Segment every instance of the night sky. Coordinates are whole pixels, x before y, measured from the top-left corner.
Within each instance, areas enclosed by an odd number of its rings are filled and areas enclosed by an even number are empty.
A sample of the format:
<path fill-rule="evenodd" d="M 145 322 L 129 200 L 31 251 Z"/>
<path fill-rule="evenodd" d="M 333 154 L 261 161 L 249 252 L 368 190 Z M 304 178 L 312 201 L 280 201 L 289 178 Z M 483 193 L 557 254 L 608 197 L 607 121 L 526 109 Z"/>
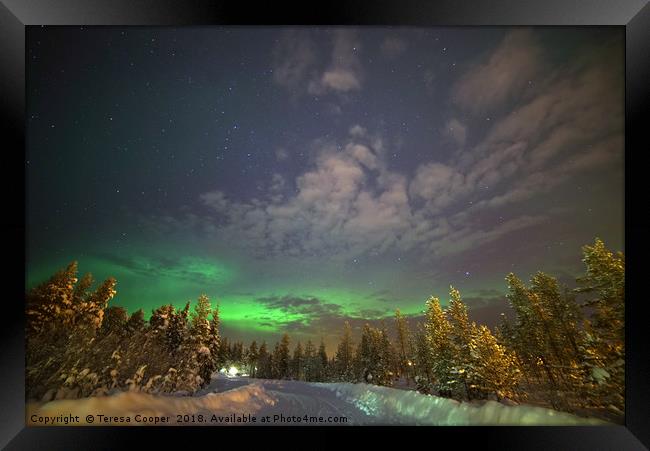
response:
<path fill-rule="evenodd" d="M 503 310 L 508 271 L 525 279 L 540 269 L 568 282 L 582 271 L 580 247 L 599 236 L 610 249 L 623 250 L 623 165 L 624 99 L 623 30 L 616 28 L 296 28 L 214 27 L 200 28 L 30 27 L 28 31 L 27 216 L 27 287 L 31 287 L 75 259 L 82 273 L 91 271 L 98 280 L 116 276 L 118 294 L 111 303 L 147 312 L 167 302 L 180 306 L 206 292 L 219 307 L 225 334 L 237 339 L 275 339 L 285 330 L 298 340 L 325 338 L 330 348 L 346 318 L 355 324 L 392 315 L 396 307 L 408 314 L 420 313 L 429 294 L 446 300 L 450 283 L 460 290 L 474 315 Z"/>

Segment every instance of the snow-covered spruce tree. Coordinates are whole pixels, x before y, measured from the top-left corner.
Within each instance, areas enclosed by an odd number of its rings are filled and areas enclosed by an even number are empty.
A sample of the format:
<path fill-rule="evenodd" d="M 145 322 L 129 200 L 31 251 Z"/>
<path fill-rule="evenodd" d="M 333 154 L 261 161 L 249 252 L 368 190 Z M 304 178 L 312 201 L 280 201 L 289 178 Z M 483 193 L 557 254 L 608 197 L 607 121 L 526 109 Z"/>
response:
<path fill-rule="evenodd" d="M 430 390 L 434 393 L 443 396 L 452 396 L 457 389 L 459 381 L 452 372 L 455 365 L 454 358 L 454 350 L 450 339 L 451 327 L 440 305 L 439 298 L 434 297 L 430 297 L 427 304 L 424 327 L 426 341 L 428 345 L 428 351 L 427 364 L 430 365 L 430 373 L 433 379 L 433 383 Z"/>
<path fill-rule="evenodd" d="M 537 313 L 546 337 L 547 354 L 551 359 L 550 365 L 559 387 L 558 393 L 561 397 L 564 405 L 568 410 L 583 403 L 583 369 L 580 363 L 582 359 L 579 343 L 583 341 L 583 331 L 579 329 L 579 324 L 582 320 L 582 315 L 574 297 L 566 290 L 561 289 L 556 279 L 542 272 L 537 272 L 531 279 L 530 292 L 534 299 L 531 302 Z"/>
<path fill-rule="evenodd" d="M 304 380 L 304 372 L 305 358 L 302 346 L 300 342 L 298 342 L 294 350 L 293 356 L 291 360 L 290 371 L 290 375 L 292 379 L 299 380 Z"/>
<path fill-rule="evenodd" d="M 144 312 L 141 308 L 130 315 L 127 321 L 125 326 L 127 334 L 132 334 L 143 329 L 145 327 Z"/>
<path fill-rule="evenodd" d="M 116 292 L 115 287 L 117 282 L 115 278 L 109 277 L 94 291 L 85 297 L 79 298 L 75 298 L 74 309 L 76 312 L 74 320 L 74 325 L 77 330 L 82 329 L 90 330 L 92 334 L 101 326 L 104 313 L 109 301 L 115 296 Z"/>
<path fill-rule="evenodd" d="M 303 371 L 305 381 L 312 382 L 316 381 L 317 377 L 316 371 L 317 369 L 317 359 L 316 350 L 311 340 L 308 340 L 305 346 L 304 354 L 304 358 Z"/>
<path fill-rule="evenodd" d="M 225 368 L 227 369 L 229 367 L 231 359 L 230 356 L 230 343 L 227 337 L 222 337 L 218 348 L 217 357 L 217 367 L 219 370 Z"/>
<path fill-rule="evenodd" d="M 128 318 L 128 313 L 124 307 L 118 306 L 110 306 L 105 309 L 102 324 L 99 330 L 99 335 L 106 336 L 110 334 L 114 334 L 118 336 L 126 335 L 126 326 Z"/>
<path fill-rule="evenodd" d="M 167 314 L 166 325 L 164 332 L 165 339 L 168 350 L 173 354 L 181 353 L 188 347 L 190 338 L 188 331 L 188 321 L 190 305 L 189 300 L 181 311 L 177 311 L 171 304 Z"/>
<path fill-rule="evenodd" d="M 147 390 L 167 392 L 178 391 L 194 391 L 196 384 L 195 378 L 197 365 L 193 356 L 193 346 L 188 328 L 189 302 L 182 311 L 177 311 L 175 307 L 170 304 L 159 307 L 153 310 L 149 320 L 149 326 L 144 329 L 141 342 L 134 347 L 127 341 L 127 348 L 121 361 L 125 368 L 118 368 L 120 373 L 129 377 L 128 390 L 135 390 L 149 383 Z M 159 384 L 154 388 L 154 382 Z"/>
<path fill-rule="evenodd" d="M 231 364 L 237 368 L 242 368 L 245 364 L 245 359 L 243 343 L 244 342 L 238 341 L 232 343 L 231 354 Z"/>
<path fill-rule="evenodd" d="M 620 252 L 615 254 L 607 249 L 602 241 L 597 238 L 594 243 L 583 247 L 583 259 L 588 273 L 578 281 L 581 285 L 577 292 L 588 297 L 584 304 L 593 314 L 584 322 L 585 336 L 581 349 L 584 355 L 585 381 L 588 391 L 590 405 L 604 407 L 621 416 L 624 410 L 625 371 L 625 344 L 624 340 L 625 298 L 625 261 L 624 254 Z"/>
<path fill-rule="evenodd" d="M 372 332 L 371 328 L 367 322 L 363 327 L 360 342 L 357 348 L 354 359 L 354 364 L 356 375 L 355 379 L 368 383 L 374 383 L 373 379 L 376 378 L 376 368 L 378 365 L 379 356 L 378 356 L 374 347 Z"/>
<path fill-rule="evenodd" d="M 191 326 L 190 331 L 191 335 L 192 355 L 191 359 L 196 361 L 198 375 L 201 379 L 198 383 L 199 386 L 209 383 L 212 375 L 216 368 L 216 359 L 213 358 L 211 349 L 218 349 L 218 333 L 213 332 L 211 323 L 209 317 L 212 313 L 210 302 L 207 295 L 201 294 L 198 299 L 191 320 Z M 213 343 L 216 336 L 217 344 Z"/>
<path fill-rule="evenodd" d="M 538 296 L 533 295 L 520 279 L 511 273 L 506 278 L 509 290 L 507 298 L 515 313 L 515 322 L 508 326 L 509 335 L 504 335 L 509 346 L 513 348 L 522 361 L 523 368 L 534 385 L 525 390 L 530 393 L 541 391 L 546 401 L 550 402 L 554 408 L 562 408 L 562 402 L 559 398 L 558 393 L 560 382 L 556 373 L 543 320 L 540 315 L 541 308 Z"/>
<path fill-rule="evenodd" d="M 281 372 L 279 363 L 280 361 L 280 345 L 277 341 L 274 346 L 273 352 L 270 353 L 270 378 L 275 379 L 281 379 Z"/>
<path fill-rule="evenodd" d="M 350 324 L 346 321 L 344 325 L 344 329 L 342 339 L 338 346 L 334 361 L 333 376 L 335 381 L 348 382 L 356 382 L 355 374 L 352 336 Z"/>
<path fill-rule="evenodd" d="M 433 374 L 433 369 L 432 354 L 427 334 L 423 324 L 419 323 L 417 326 L 414 338 L 414 361 L 413 372 L 417 390 L 426 394 L 431 394 L 434 388 L 435 378 Z"/>
<path fill-rule="evenodd" d="M 250 345 L 246 354 L 247 358 L 246 360 L 247 366 L 247 370 L 248 374 L 252 377 L 257 377 L 257 369 L 259 354 L 257 343 L 254 339 Z"/>
<path fill-rule="evenodd" d="M 321 340 L 318 351 L 318 357 L 316 361 L 316 381 L 325 382 L 328 378 L 330 370 L 329 360 L 326 352 L 326 348 L 322 337 Z"/>
<path fill-rule="evenodd" d="M 59 335 L 67 335 L 70 331 L 65 329 L 72 324 L 75 313 L 73 308 L 75 284 L 77 283 L 77 262 L 73 261 L 64 269 L 58 271 L 47 281 L 29 291 L 26 296 L 27 339 L 47 332 L 51 337 L 57 339 Z"/>
<path fill-rule="evenodd" d="M 289 335 L 285 333 L 282 337 L 277 349 L 277 353 L 274 353 L 274 359 L 276 364 L 277 372 L 277 379 L 288 379 L 290 376 L 290 352 L 289 348 L 290 344 L 290 340 Z"/>
<path fill-rule="evenodd" d="M 453 362 L 452 373 L 457 382 L 453 395 L 455 399 L 472 399 L 473 395 L 472 387 L 475 383 L 476 376 L 473 359 L 470 350 L 470 346 L 476 327 L 469 320 L 466 306 L 462 303 L 460 292 L 452 286 L 450 286 L 450 302 L 449 306 L 446 310 L 446 315 L 451 326 L 449 335 L 453 351 Z"/>
<path fill-rule="evenodd" d="M 400 376 L 405 376 L 407 380 L 412 378 L 413 352 L 412 345 L 412 341 L 409 328 L 405 318 L 398 308 L 395 313 L 395 323 L 397 335 L 397 350 L 397 367 Z"/>
<path fill-rule="evenodd" d="M 380 358 L 380 367 L 378 385 L 392 386 L 395 381 L 395 377 L 397 370 L 397 364 L 396 353 L 390 339 L 386 328 L 385 323 L 379 331 L 378 337 Z"/>
<path fill-rule="evenodd" d="M 358 346 L 355 356 L 355 363 L 356 379 L 363 382 L 389 386 L 393 384 L 394 380 L 394 372 L 395 366 L 394 353 L 387 334 L 385 330 L 378 329 L 365 324 L 362 332 L 361 341 Z"/>
<path fill-rule="evenodd" d="M 219 313 L 219 306 L 212 308 L 212 317 L 210 321 L 210 329 L 209 333 L 207 346 L 210 352 L 212 371 L 216 371 L 220 369 L 219 364 L 219 352 L 220 348 L 221 338 L 219 331 L 220 322 Z"/>
<path fill-rule="evenodd" d="M 256 377 L 264 379 L 272 378 L 272 366 L 271 357 L 268 351 L 266 342 L 264 340 L 260 346 L 258 353 L 257 366 L 257 373 Z"/>
<path fill-rule="evenodd" d="M 510 291 L 507 296 L 516 315 L 514 324 L 503 323 L 500 328 L 502 335 L 509 346 L 516 351 L 525 374 L 524 380 L 531 385 L 526 391 L 535 394 L 539 393 L 556 409 L 569 410 L 582 403 L 583 395 L 580 344 L 583 340 L 583 333 L 578 326 L 581 315 L 573 297 L 565 290 L 563 295 L 556 279 L 538 271 L 531 279 L 531 285 L 528 289 L 513 273 L 507 276 Z"/>
<path fill-rule="evenodd" d="M 69 383 L 65 394 L 59 396 L 71 397 L 84 396 L 93 390 L 99 376 L 91 369 L 79 368 L 85 355 L 86 364 L 93 354 L 89 352 L 95 344 L 98 330 L 102 323 L 104 311 L 109 301 L 115 294 L 116 279 L 109 278 L 94 291 L 90 291 L 92 276 L 86 275 L 77 287 L 77 263 L 73 262 L 64 269 L 59 271 L 46 282 L 29 291 L 26 295 L 26 395 L 27 399 L 40 399 L 45 395 L 61 389 L 64 381 Z M 83 378 L 83 387 L 78 383 Z M 79 378 L 75 375 L 83 373 Z"/>
<path fill-rule="evenodd" d="M 522 375 L 514 351 L 509 350 L 503 345 L 498 343 L 497 339 L 486 326 L 472 323 L 473 332 L 468 347 L 470 351 L 471 363 L 471 389 L 481 397 L 485 397 L 494 394 L 498 401 L 504 398 L 519 399 L 519 384 Z"/>

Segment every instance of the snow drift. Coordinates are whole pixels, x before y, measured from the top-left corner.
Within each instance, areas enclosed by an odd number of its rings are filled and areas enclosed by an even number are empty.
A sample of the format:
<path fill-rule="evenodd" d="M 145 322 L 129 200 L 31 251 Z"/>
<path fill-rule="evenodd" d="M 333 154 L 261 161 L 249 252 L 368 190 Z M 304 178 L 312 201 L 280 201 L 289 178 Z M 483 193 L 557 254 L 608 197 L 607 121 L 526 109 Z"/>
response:
<path fill-rule="evenodd" d="M 74 400 L 59 400 L 41 404 L 28 404 L 27 409 L 27 422 L 32 425 L 39 424 L 31 420 L 32 415 L 55 417 L 59 415 L 79 415 L 84 426 L 84 418 L 89 414 L 119 417 L 142 415 L 172 417 L 169 424 L 176 425 L 177 415 L 201 415 L 208 416 L 252 415 L 258 417 L 281 414 L 285 417 L 301 417 L 305 415 L 336 416 L 345 417 L 347 425 L 588 425 L 607 424 L 599 420 L 583 418 L 569 414 L 539 407 L 527 406 L 507 406 L 494 401 L 488 401 L 481 405 L 467 403 L 421 394 L 416 392 L 364 384 L 334 383 L 314 383 L 237 378 L 229 381 L 214 380 L 210 386 L 197 396 L 165 396 L 131 392 L 120 393 L 115 395 Z M 124 424 L 114 420 L 93 425 Z M 293 422 L 283 421 L 275 424 L 297 424 Z M 226 390 L 218 393 L 206 391 L 220 389 Z M 214 425 L 214 422 L 205 421 L 203 425 Z"/>

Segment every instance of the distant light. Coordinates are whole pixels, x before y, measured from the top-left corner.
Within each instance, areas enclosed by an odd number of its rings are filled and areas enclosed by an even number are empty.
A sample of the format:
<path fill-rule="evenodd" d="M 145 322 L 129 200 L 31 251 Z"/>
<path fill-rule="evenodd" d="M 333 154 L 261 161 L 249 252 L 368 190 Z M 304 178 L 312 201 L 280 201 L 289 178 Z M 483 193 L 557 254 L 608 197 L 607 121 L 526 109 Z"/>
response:
<path fill-rule="evenodd" d="M 231 366 L 228 371 L 228 373 L 230 376 L 234 376 L 238 373 L 238 369 L 234 366 Z"/>

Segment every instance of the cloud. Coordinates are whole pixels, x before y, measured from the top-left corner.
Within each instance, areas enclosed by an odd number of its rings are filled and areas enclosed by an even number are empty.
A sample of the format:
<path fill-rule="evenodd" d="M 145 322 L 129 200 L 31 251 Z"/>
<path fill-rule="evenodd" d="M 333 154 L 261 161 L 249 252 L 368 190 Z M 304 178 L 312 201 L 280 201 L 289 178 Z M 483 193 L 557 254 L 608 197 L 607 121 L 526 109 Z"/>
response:
<path fill-rule="evenodd" d="M 504 238 L 508 234 L 535 227 L 567 211 L 557 206 L 541 209 L 533 201 L 524 208 L 513 209 L 513 205 L 559 189 L 564 184 L 577 176 L 609 166 L 622 169 L 623 141 L 623 71 L 607 62 L 616 55 L 610 49 L 599 57 L 587 56 L 564 65 L 538 79 L 539 85 L 531 95 L 499 94 L 500 102 L 509 99 L 509 108 L 495 115 L 490 127 L 474 125 L 481 119 L 466 115 L 450 114 L 442 129 L 459 148 L 447 158 L 423 162 L 409 172 L 398 172 L 389 165 L 391 152 L 383 137 L 374 135 L 359 124 L 353 123 L 341 140 L 326 138 L 315 141 L 309 149 L 311 164 L 289 181 L 279 174 L 271 175 L 265 195 L 255 200 L 235 200 L 219 190 L 204 193 L 200 198 L 207 212 L 183 218 L 165 216 L 159 221 L 161 227 L 182 227 L 206 230 L 216 240 L 243 248 L 259 258 L 326 258 L 337 261 L 345 261 L 364 254 L 379 255 L 385 252 L 407 252 L 413 249 L 426 249 L 424 259 L 435 259 L 464 252 Z M 520 47 L 535 45 L 531 33 L 519 31 L 506 37 L 480 70 L 488 74 L 505 63 L 506 55 L 521 60 Z M 471 127 L 479 134 L 474 145 L 468 146 L 467 131 Z M 354 34 L 341 34 L 337 39 L 351 42 Z M 469 76 L 463 75 L 460 82 L 469 83 Z"/>
<path fill-rule="evenodd" d="M 458 228 L 445 235 L 444 240 L 438 240 L 430 243 L 428 247 L 439 257 L 460 253 L 466 250 L 478 247 L 497 240 L 516 231 L 532 227 L 543 223 L 549 219 L 548 216 L 542 215 L 523 215 L 488 228 L 479 228 L 472 224 Z"/>
<path fill-rule="evenodd" d="M 586 64 L 581 60 L 551 78 L 536 96 L 516 106 L 490 129 L 483 141 L 460 157 L 458 164 L 460 170 L 467 174 L 466 180 L 471 190 L 475 191 L 488 187 L 493 197 L 484 196 L 471 209 L 502 207 L 513 202 L 519 202 L 552 190 L 579 174 L 605 167 L 609 164 L 615 168 L 622 169 L 624 120 L 622 96 L 623 78 L 618 69 L 609 66 L 604 58 L 596 63 Z M 491 189 L 504 181 L 515 178 L 506 191 L 495 191 Z"/>
<path fill-rule="evenodd" d="M 453 142 L 461 148 L 465 145 L 467 134 L 467 126 L 460 122 L 458 119 L 452 118 L 445 125 L 444 129 L 444 133 L 451 138 Z"/>
<path fill-rule="evenodd" d="M 152 279 L 161 278 L 173 278 L 187 280 L 201 284 L 214 283 L 222 283 L 230 279 L 230 271 L 220 263 L 211 261 L 198 257 L 189 256 L 177 258 L 164 257 L 156 258 L 136 256 L 120 256 L 106 252 L 98 252 L 93 256 L 123 269 Z"/>
<path fill-rule="evenodd" d="M 271 199 L 263 200 L 258 204 L 228 200 L 222 191 L 205 192 L 201 197 L 203 204 L 216 214 L 226 224 L 219 229 L 219 235 L 232 242 L 247 243 L 259 253 L 266 255 L 281 253 L 296 256 L 320 255 L 324 252 L 344 258 L 350 255 L 387 249 L 398 242 L 402 234 L 411 227 L 412 217 L 408 200 L 406 177 L 388 171 L 381 157 L 382 142 L 361 133 L 361 128 L 352 127 L 353 136 L 344 146 L 338 146 L 333 143 L 321 142 L 315 158 L 314 166 L 295 179 L 295 192 L 282 202 L 273 203 Z M 274 176 L 276 185 L 281 180 Z"/>
<path fill-rule="evenodd" d="M 274 82 L 290 91 L 294 99 L 305 93 L 320 96 L 332 93 L 344 96 L 361 89 L 363 80 L 363 70 L 359 55 L 361 51 L 361 44 L 355 31 L 346 29 L 337 29 L 332 32 L 332 50 L 328 62 L 321 57 L 318 53 L 310 32 L 306 30 L 292 30 L 285 31 L 274 47 L 272 54 L 272 66 Z M 341 108 L 335 105 L 329 107 L 332 113 Z"/>
<path fill-rule="evenodd" d="M 302 334 L 305 338 L 312 338 L 319 335 L 327 342 L 336 344 L 341 333 L 344 322 L 349 322 L 356 337 L 365 323 L 371 324 L 376 327 L 381 327 L 386 318 L 392 317 L 394 313 L 394 305 L 376 308 L 360 308 L 349 311 L 344 310 L 342 306 L 315 296 L 289 294 L 289 295 L 258 298 L 256 301 L 270 311 L 280 311 L 286 316 L 280 319 L 273 319 L 263 315 L 259 317 L 260 321 L 259 325 L 274 328 L 290 334 L 293 339 L 300 339 Z"/>
<path fill-rule="evenodd" d="M 454 168 L 440 163 L 428 163 L 418 167 L 414 178 L 409 187 L 409 191 L 412 196 L 424 199 L 435 212 L 447 206 L 457 199 L 457 197 L 465 193 L 467 189 L 464 175 L 459 172 Z"/>
<path fill-rule="evenodd" d="M 283 148 L 277 148 L 275 152 L 276 159 L 279 161 L 283 161 L 287 159 L 289 156 L 289 154 L 287 150 Z"/>
<path fill-rule="evenodd" d="M 302 90 L 307 80 L 311 75 L 317 63 L 315 47 L 307 31 L 301 30 L 287 30 L 282 35 L 276 44 L 272 55 L 273 81 L 286 88 L 295 92 Z"/>
<path fill-rule="evenodd" d="M 333 49 L 330 64 L 320 77 L 312 79 L 308 86 L 309 93 L 316 95 L 321 95 L 331 91 L 339 93 L 347 93 L 351 91 L 360 90 L 362 86 L 363 75 L 361 63 L 358 56 L 361 50 L 361 45 L 355 33 L 349 30 L 335 30 L 333 37 Z"/>
<path fill-rule="evenodd" d="M 275 296 L 258 298 L 257 302 L 262 304 L 272 310 L 279 310 L 287 314 L 296 315 L 306 315 L 310 317 L 315 317 L 323 315 L 340 314 L 342 310 L 341 306 L 337 304 L 327 302 L 316 297 L 303 297 L 290 295 L 286 295 L 281 297 Z"/>
<path fill-rule="evenodd" d="M 353 71 L 343 68 L 333 68 L 333 69 L 326 71 L 323 75 L 320 81 L 320 86 L 313 85 L 309 92 L 319 93 L 323 91 L 319 88 L 330 89 L 336 91 L 345 92 L 360 89 L 361 84 L 357 75 Z"/>
<path fill-rule="evenodd" d="M 508 33 L 495 51 L 488 56 L 486 61 L 474 65 L 461 78 L 454 87 L 452 99 L 461 108 L 474 114 L 486 114 L 503 105 L 506 101 L 510 101 L 521 96 L 529 81 L 534 79 L 540 73 L 540 49 L 531 30 L 521 29 Z"/>
<path fill-rule="evenodd" d="M 407 41 L 401 38 L 394 36 L 387 36 L 383 41 L 380 47 L 380 49 L 383 55 L 388 58 L 391 59 L 395 58 L 405 52 L 408 47 Z"/>
<path fill-rule="evenodd" d="M 367 130 L 363 127 L 357 124 L 349 128 L 349 134 L 353 137 L 358 138 L 362 138 L 366 136 L 367 132 Z"/>

